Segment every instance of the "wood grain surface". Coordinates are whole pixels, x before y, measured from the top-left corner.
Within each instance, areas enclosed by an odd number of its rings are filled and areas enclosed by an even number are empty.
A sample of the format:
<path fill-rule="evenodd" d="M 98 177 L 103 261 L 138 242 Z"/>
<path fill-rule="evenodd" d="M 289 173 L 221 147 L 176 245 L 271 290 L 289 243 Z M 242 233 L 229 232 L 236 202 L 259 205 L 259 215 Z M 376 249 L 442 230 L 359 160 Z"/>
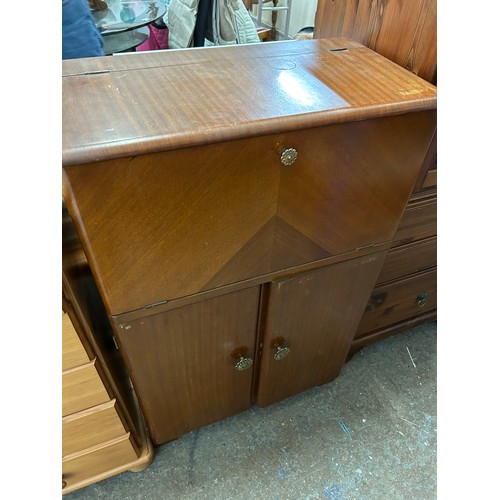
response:
<path fill-rule="evenodd" d="M 318 0 L 315 22 L 314 36 L 318 38 L 339 37 L 348 37 L 361 43 L 428 81 L 435 84 L 437 77 L 437 0 Z"/>
<path fill-rule="evenodd" d="M 366 257 L 362 257 L 286 279 L 273 281 L 270 285 L 267 319 L 263 343 L 257 403 L 262 406 L 271 404 L 310 388 L 333 380 L 339 373 L 344 363 L 366 302 L 384 261 L 387 252 L 379 252 Z M 290 349 L 288 356 L 280 360 L 275 360 L 276 349 L 273 341 L 278 337 L 283 337 L 283 346 Z"/>
<path fill-rule="evenodd" d="M 64 371 L 87 363 L 91 360 L 78 335 L 74 327 L 68 314 L 64 312 L 62 314 L 62 370 Z"/>
<path fill-rule="evenodd" d="M 118 342 L 143 409 L 151 436 L 155 443 L 166 442 L 194 429 L 248 409 L 251 405 L 251 390 L 253 374 L 253 366 L 241 372 L 234 367 L 240 358 L 232 356 L 236 350 L 241 349 L 245 356 L 255 359 L 256 351 L 255 343 L 259 308 L 260 287 L 253 287 L 241 291 L 218 297 L 129 323 L 126 327 L 116 328 Z"/>
<path fill-rule="evenodd" d="M 127 467 L 137 464 L 139 454 L 129 432 L 122 437 L 102 443 L 83 452 L 67 456 L 62 463 L 62 476 L 67 485 L 64 489 L 65 493 L 75 489 L 75 486 L 81 486 L 89 483 L 88 478 L 96 479 L 97 478 L 102 479 L 120 471 Z"/>
<path fill-rule="evenodd" d="M 433 268 L 413 275 L 406 279 L 377 286 L 372 293 L 358 327 L 355 338 L 359 338 L 383 328 L 435 310 L 437 306 L 437 270 Z M 421 293 L 427 294 L 425 301 L 419 305 L 418 298 Z"/>
<path fill-rule="evenodd" d="M 66 371 L 62 372 L 62 407 L 63 417 L 105 402 L 109 400 L 110 396 L 99 374 L 99 362 L 95 359 L 88 363 Z"/>
<path fill-rule="evenodd" d="M 262 137 L 133 157 L 125 162 L 119 159 L 79 166 L 65 167 L 65 198 L 77 227 L 109 314 L 116 315 L 301 264 L 321 259 L 392 239 L 435 127 L 435 114 L 432 110 Z M 280 150 L 294 147 L 298 153 L 297 161 L 287 168 L 280 161 Z"/>
<path fill-rule="evenodd" d="M 119 437 L 125 435 L 128 429 L 125 427 L 116 404 L 116 398 L 100 405 L 67 416 L 62 419 L 62 454 L 63 458 L 68 455 L 79 452 L 99 444 Z"/>
<path fill-rule="evenodd" d="M 204 48 L 181 53 L 166 51 L 153 55 L 132 54 L 116 57 L 83 59 L 74 64 L 63 61 L 62 103 L 62 156 L 64 165 L 75 164 L 177 148 L 182 146 L 218 142 L 282 131 L 297 129 L 437 107 L 435 87 L 372 51 L 346 39 L 273 42 L 272 48 L 264 51 L 258 46 Z"/>

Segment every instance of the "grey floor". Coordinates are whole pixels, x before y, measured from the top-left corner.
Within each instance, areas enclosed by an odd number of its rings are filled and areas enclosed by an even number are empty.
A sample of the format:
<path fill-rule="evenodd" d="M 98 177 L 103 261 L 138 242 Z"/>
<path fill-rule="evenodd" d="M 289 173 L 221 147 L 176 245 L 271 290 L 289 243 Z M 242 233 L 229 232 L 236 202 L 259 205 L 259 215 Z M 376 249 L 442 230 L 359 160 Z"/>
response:
<path fill-rule="evenodd" d="M 437 468 L 436 336 L 437 324 L 433 322 L 393 336 L 370 346 L 357 353 L 344 367 L 340 376 L 334 381 L 267 408 L 254 408 L 247 412 L 192 432 L 173 442 L 158 447 L 151 467 L 140 473 L 126 472 L 64 496 L 65 500 L 77 500 L 101 498 L 121 500 L 134 499 L 267 499 L 271 500 L 348 499 L 415 499 L 424 500 L 436 498 Z"/>

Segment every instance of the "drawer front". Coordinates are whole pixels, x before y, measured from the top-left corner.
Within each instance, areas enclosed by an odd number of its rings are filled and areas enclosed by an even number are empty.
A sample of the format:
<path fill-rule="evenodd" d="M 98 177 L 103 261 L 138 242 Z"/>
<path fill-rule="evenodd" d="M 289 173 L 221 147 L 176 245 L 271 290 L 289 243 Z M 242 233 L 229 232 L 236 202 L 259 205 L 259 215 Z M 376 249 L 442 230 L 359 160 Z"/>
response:
<path fill-rule="evenodd" d="M 127 430 L 122 421 L 116 407 L 116 400 L 114 399 L 96 407 L 64 417 L 62 421 L 62 457 L 82 451 L 104 442 L 117 438 L 126 434 Z"/>
<path fill-rule="evenodd" d="M 422 185 L 422 188 L 426 189 L 431 188 L 436 188 L 437 186 L 437 169 L 432 169 L 427 172 Z"/>
<path fill-rule="evenodd" d="M 401 278 L 405 276 L 436 267 L 437 263 L 437 238 L 434 237 L 412 243 L 399 247 L 393 248 L 388 254 L 384 263 L 383 267 L 377 280 L 377 284 Z"/>
<path fill-rule="evenodd" d="M 64 371 L 88 363 L 90 359 L 82 344 L 78 335 L 68 315 L 63 312 L 62 315 L 62 370 Z"/>
<path fill-rule="evenodd" d="M 434 310 L 437 306 L 437 273 L 435 269 L 385 286 L 376 287 L 373 291 L 358 328 L 355 338 L 359 338 L 384 327 L 417 316 L 422 313 Z"/>
<path fill-rule="evenodd" d="M 109 395 L 100 377 L 97 366 L 97 361 L 93 360 L 85 365 L 63 372 L 62 377 L 62 410 L 64 416 L 104 403 L 110 399 Z"/>
<path fill-rule="evenodd" d="M 397 230 L 394 236 L 393 247 L 414 241 L 434 236 L 437 234 L 437 199 L 435 195 L 431 197 L 414 203 L 410 202 L 403 214 Z"/>
<path fill-rule="evenodd" d="M 137 460 L 138 456 L 130 438 L 130 432 L 116 440 L 111 441 L 87 451 L 86 453 L 71 456 L 66 458 L 62 463 L 63 484 L 67 484 L 64 490 L 70 490 L 72 486 L 76 485 L 80 482 L 119 467 L 124 466 Z"/>
<path fill-rule="evenodd" d="M 65 168 L 64 179 L 68 208 L 79 227 L 85 249 L 97 278 L 110 314 L 120 314 L 166 300 L 170 300 L 351 251 L 361 247 L 392 240 L 402 211 L 413 187 L 435 126 L 435 112 L 419 112 L 190 148 Z M 281 157 L 285 149 L 296 149 L 296 160 L 292 154 Z"/>

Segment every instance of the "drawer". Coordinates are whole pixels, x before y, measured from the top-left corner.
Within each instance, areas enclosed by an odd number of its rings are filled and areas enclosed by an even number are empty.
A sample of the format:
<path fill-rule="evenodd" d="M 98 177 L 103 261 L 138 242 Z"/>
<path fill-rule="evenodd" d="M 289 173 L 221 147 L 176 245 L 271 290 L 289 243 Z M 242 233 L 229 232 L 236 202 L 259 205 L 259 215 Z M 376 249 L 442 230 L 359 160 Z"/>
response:
<path fill-rule="evenodd" d="M 405 276 L 436 267 L 437 263 L 437 238 L 433 237 L 391 249 L 387 256 L 377 281 L 378 284 L 401 278 Z"/>
<path fill-rule="evenodd" d="M 62 423 L 62 457 L 79 452 L 99 444 L 122 436 L 126 434 L 127 430 L 117 410 L 115 399 L 100 405 L 77 413 L 71 414 L 63 418 Z"/>
<path fill-rule="evenodd" d="M 423 189 L 432 188 L 436 188 L 437 186 L 437 169 L 432 169 L 427 172 L 427 173 L 423 181 L 422 186 Z"/>
<path fill-rule="evenodd" d="M 112 470 L 118 467 L 124 466 L 137 460 L 138 454 L 131 440 L 130 433 L 126 435 L 90 449 L 81 454 L 76 454 L 65 458 L 62 463 L 63 486 L 66 485 L 63 491 L 68 491 L 74 486 L 81 482 Z"/>
<path fill-rule="evenodd" d="M 409 197 L 435 126 L 435 112 L 411 113 L 187 148 L 66 167 L 63 175 L 68 209 L 79 227 L 90 264 L 100 263 L 93 269 L 109 314 L 115 315 L 272 273 L 349 252 L 361 247 L 392 241 L 401 214 Z M 282 156 L 287 149 L 296 151 L 296 155 Z"/>
<path fill-rule="evenodd" d="M 416 193 L 437 187 L 437 130 L 432 139 L 420 173 L 415 184 L 414 193 Z"/>
<path fill-rule="evenodd" d="M 437 272 L 434 268 L 432 271 L 424 272 L 400 281 L 394 282 L 386 286 L 376 287 L 373 291 L 358 328 L 355 338 L 359 338 L 369 333 L 390 325 L 432 310 L 437 308 Z"/>
<path fill-rule="evenodd" d="M 63 372 L 62 377 L 62 410 L 63 416 L 89 408 L 108 401 L 110 397 L 99 374 L 98 361 L 94 360 L 84 365 Z"/>
<path fill-rule="evenodd" d="M 435 195 L 430 197 L 417 200 L 409 203 L 402 216 L 395 235 L 393 239 L 393 247 L 411 242 L 417 240 L 435 236 L 437 233 L 437 199 Z"/>
<path fill-rule="evenodd" d="M 90 359 L 70 319 L 69 315 L 63 312 L 62 315 L 62 369 L 63 371 L 88 363 Z"/>

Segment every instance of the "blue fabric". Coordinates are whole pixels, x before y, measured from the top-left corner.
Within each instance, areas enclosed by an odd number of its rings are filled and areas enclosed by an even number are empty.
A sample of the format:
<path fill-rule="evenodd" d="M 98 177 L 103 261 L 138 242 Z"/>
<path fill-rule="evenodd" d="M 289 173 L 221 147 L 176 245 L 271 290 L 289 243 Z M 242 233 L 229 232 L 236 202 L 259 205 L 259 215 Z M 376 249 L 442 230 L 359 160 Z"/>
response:
<path fill-rule="evenodd" d="M 94 22 L 89 5 L 87 0 L 62 0 L 62 59 L 82 58 L 86 57 L 103 56 L 104 54 L 102 38 Z"/>

